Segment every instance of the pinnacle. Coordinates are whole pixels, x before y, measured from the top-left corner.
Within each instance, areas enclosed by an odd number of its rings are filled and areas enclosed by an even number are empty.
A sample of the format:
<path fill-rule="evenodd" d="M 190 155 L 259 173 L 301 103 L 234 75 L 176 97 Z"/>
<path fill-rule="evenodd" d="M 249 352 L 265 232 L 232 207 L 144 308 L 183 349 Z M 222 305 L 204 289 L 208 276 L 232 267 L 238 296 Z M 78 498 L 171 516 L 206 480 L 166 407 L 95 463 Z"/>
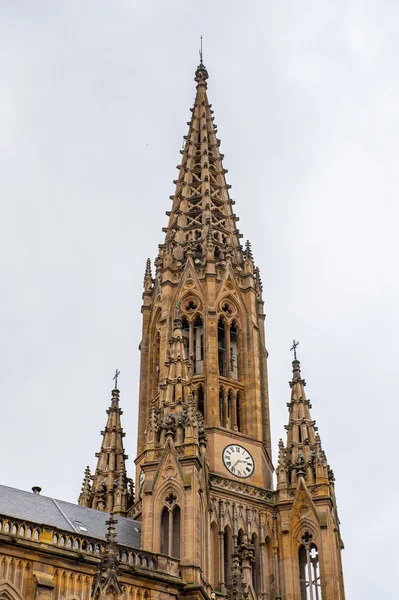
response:
<path fill-rule="evenodd" d="M 115 526 L 118 522 L 111 511 L 109 519 L 106 522 L 107 527 L 106 542 L 104 550 L 101 555 L 101 560 L 99 564 L 96 576 L 94 580 L 91 597 L 95 600 L 99 600 L 106 597 L 121 597 L 125 587 L 120 583 L 120 569 L 119 565 L 120 561 L 117 552 L 116 533 Z"/>
<path fill-rule="evenodd" d="M 145 273 L 145 277 L 150 277 L 152 276 L 151 271 L 151 259 L 149 258 L 147 258 L 146 265 Z"/>
<path fill-rule="evenodd" d="M 112 396 L 111 405 L 106 412 L 108 416 L 106 425 L 101 434 L 103 438 L 100 451 L 94 455 L 98 458 L 95 473 L 92 477 L 88 466 L 86 470 L 82 490 L 79 500 L 79 504 L 100 510 L 114 511 L 125 516 L 131 500 L 127 482 L 126 463 L 127 456 L 124 451 L 123 439 L 125 435 L 121 425 L 121 416 L 123 411 L 119 407 L 119 390 L 115 388 L 111 392 Z M 121 492 L 117 495 L 116 491 Z M 92 479 L 92 485 L 89 484 Z"/>
<path fill-rule="evenodd" d="M 327 471 L 324 465 L 325 461 L 322 457 L 321 442 L 315 423 L 310 414 L 310 403 L 306 397 L 304 380 L 301 376 L 300 363 L 296 356 L 296 349 L 299 343 L 294 341 L 293 347 L 294 353 L 294 360 L 292 361 L 293 377 L 290 382 L 291 392 L 291 401 L 287 405 L 289 409 L 289 421 L 285 428 L 287 432 L 287 441 L 285 447 L 282 440 L 279 441 L 279 466 L 282 470 L 277 473 L 279 486 L 296 483 L 299 477 L 303 477 L 308 485 L 323 481 L 323 476 L 327 482 Z"/>
<path fill-rule="evenodd" d="M 247 240 L 245 246 L 245 248 L 244 257 L 249 260 L 253 260 L 253 256 L 252 252 L 251 243 L 249 240 Z"/>

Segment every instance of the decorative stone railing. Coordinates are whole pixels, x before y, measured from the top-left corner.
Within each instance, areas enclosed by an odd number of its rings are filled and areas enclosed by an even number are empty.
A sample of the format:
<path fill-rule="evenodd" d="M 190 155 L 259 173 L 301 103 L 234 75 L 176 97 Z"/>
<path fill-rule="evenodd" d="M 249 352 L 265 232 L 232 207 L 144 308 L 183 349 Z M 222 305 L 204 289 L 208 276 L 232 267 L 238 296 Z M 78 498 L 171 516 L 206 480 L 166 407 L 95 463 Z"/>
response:
<path fill-rule="evenodd" d="M 84 535 L 64 531 L 47 526 L 0 516 L 0 535 L 7 535 L 14 543 L 26 541 L 49 545 L 76 554 L 81 558 L 87 556 L 99 557 L 104 549 L 104 542 Z M 118 545 L 120 561 L 122 566 L 153 570 L 179 578 L 179 561 L 166 556 L 124 546 Z"/>

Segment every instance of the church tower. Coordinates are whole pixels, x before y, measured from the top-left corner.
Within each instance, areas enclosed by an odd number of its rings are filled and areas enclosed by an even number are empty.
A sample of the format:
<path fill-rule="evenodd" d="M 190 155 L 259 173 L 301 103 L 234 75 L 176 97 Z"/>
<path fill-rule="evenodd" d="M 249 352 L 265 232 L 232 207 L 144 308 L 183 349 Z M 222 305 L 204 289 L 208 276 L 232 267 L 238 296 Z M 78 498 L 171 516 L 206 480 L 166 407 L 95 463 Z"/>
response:
<path fill-rule="evenodd" d="M 243 248 L 233 201 L 230 196 L 211 104 L 207 96 L 208 73 L 202 61 L 195 72 L 196 96 L 173 194 L 163 243 L 159 246 L 154 275 L 148 258 L 144 278 L 137 456 L 136 461 L 136 501 L 128 515 L 140 520 L 142 549 L 179 558 L 186 596 L 210 597 L 212 593 L 243 599 L 326 600 L 344 599 L 340 554 L 341 546 L 332 472 L 328 468 L 309 410 L 297 359 L 294 363 L 287 444 L 280 443 L 276 491 L 273 481 L 262 282 L 248 241 Z"/>

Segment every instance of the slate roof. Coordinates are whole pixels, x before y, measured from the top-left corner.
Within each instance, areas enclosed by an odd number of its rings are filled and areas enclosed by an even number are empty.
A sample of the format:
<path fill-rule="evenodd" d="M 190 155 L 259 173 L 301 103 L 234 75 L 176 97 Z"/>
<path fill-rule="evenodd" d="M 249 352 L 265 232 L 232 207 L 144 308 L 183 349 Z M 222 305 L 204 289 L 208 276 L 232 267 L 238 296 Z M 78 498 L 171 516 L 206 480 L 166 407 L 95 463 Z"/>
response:
<path fill-rule="evenodd" d="M 32 523 L 49 525 L 64 530 L 99 539 L 105 540 L 107 529 L 105 522 L 109 519 L 109 513 L 79 506 L 68 502 L 2 485 L 0 485 L 0 515 L 28 521 Z M 116 526 L 117 542 L 122 545 L 137 548 L 141 548 L 141 524 L 135 520 L 117 516 L 118 522 Z"/>

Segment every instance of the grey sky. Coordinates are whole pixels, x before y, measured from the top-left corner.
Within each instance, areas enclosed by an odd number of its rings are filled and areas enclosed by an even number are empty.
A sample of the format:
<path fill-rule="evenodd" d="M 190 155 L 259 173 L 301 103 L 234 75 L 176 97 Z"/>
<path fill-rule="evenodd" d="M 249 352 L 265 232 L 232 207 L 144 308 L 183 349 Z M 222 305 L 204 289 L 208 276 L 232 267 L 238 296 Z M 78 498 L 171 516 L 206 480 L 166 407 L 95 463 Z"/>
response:
<path fill-rule="evenodd" d="M 397 271 L 399 88 L 397 73 L 399 4 L 391 1 L 287 1 L 219 2 L 113 0 L 9 2 L 0 3 L 0 179 L 1 217 L 0 228 L 2 292 L 0 299 L 2 410 L 1 440 L 2 483 L 24 489 L 40 484 L 46 494 L 71 501 L 77 500 L 86 463 L 94 467 L 116 367 L 121 370 L 120 382 L 130 474 L 134 466 L 142 281 L 147 256 L 155 257 L 168 209 L 195 90 L 194 77 L 200 33 L 204 35 L 204 61 L 210 73 L 209 96 L 214 108 L 241 232 L 252 241 L 255 259 L 261 270 L 267 314 L 267 335 L 274 456 L 287 419 L 292 337 L 300 340 L 298 351 L 324 448 L 335 474 L 345 550 L 343 556 L 348 599 L 395 598 L 396 579 L 397 497 L 399 492 L 397 435 L 398 407 L 392 388 L 397 367 L 399 289 Z"/>

